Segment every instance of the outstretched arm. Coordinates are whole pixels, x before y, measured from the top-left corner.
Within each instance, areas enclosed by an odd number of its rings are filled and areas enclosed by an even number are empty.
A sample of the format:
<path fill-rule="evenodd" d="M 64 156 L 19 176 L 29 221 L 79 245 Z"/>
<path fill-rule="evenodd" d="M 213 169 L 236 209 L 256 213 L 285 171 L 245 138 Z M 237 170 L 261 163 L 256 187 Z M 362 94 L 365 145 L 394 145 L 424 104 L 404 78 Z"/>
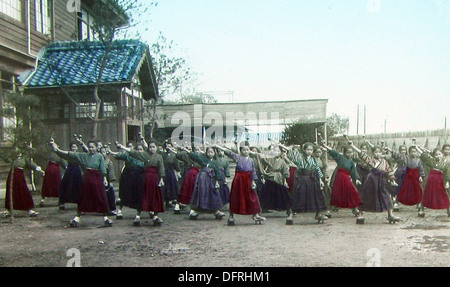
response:
<path fill-rule="evenodd" d="M 81 146 L 84 152 L 89 152 L 89 150 L 87 146 L 83 141 L 82 138 L 83 138 L 82 135 L 78 135 L 74 134 L 75 139 L 78 144 L 79 145 Z"/>

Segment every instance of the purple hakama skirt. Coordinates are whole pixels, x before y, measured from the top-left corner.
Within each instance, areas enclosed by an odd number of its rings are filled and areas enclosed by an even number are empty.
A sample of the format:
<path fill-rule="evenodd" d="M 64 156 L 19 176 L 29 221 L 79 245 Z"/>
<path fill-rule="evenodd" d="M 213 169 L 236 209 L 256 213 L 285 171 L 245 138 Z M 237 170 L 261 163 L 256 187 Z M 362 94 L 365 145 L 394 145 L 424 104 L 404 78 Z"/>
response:
<path fill-rule="evenodd" d="M 392 206 L 389 193 L 386 188 L 387 183 L 386 174 L 385 172 L 380 171 L 373 169 L 369 174 L 362 188 L 361 195 L 362 204 L 360 208 L 361 211 L 374 212 L 382 212 L 390 210 Z"/>
<path fill-rule="evenodd" d="M 281 211 L 288 210 L 292 208 L 292 198 L 288 187 L 281 185 L 269 180 L 266 180 L 264 186 L 262 194 L 260 198 L 261 206 L 263 210 L 272 210 Z"/>
<path fill-rule="evenodd" d="M 59 191 L 59 203 L 62 204 L 69 203 L 78 204 L 80 200 L 80 193 L 82 182 L 83 175 L 81 169 L 79 165 L 73 164 L 69 164 L 65 172 L 60 184 Z"/>
<path fill-rule="evenodd" d="M 294 212 L 304 213 L 309 212 L 315 212 L 326 211 L 328 208 L 326 202 L 324 191 L 320 188 L 320 184 L 319 179 L 315 171 L 297 169 L 295 177 L 294 186 L 292 193 L 293 203 L 293 208 Z"/>
<path fill-rule="evenodd" d="M 223 205 L 219 191 L 215 186 L 215 175 L 213 170 L 209 168 L 202 168 L 197 177 L 196 183 L 194 189 L 191 202 L 191 209 L 199 211 L 216 211 L 222 209 Z"/>
<path fill-rule="evenodd" d="M 163 192 L 165 202 L 175 200 L 179 197 L 179 186 L 177 177 L 175 169 L 170 165 L 165 166 L 165 172 L 166 176 L 164 180 L 165 184 L 163 188 Z"/>

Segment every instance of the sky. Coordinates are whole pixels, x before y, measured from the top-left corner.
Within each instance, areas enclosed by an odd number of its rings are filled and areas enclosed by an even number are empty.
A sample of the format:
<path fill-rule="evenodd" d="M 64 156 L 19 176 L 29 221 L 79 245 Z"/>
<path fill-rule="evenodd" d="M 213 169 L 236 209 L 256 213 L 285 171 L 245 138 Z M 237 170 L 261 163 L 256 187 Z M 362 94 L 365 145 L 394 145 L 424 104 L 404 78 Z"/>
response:
<path fill-rule="evenodd" d="M 350 119 L 350 134 L 356 134 L 358 104 L 361 108 L 359 134 L 363 133 L 363 106 L 367 107 L 366 134 L 383 133 L 386 125 L 386 132 L 399 132 L 444 129 L 446 116 L 450 120 L 450 0 L 160 0 L 147 16 L 148 31 L 142 33 L 142 39 L 151 44 L 155 42 L 160 32 L 176 44 L 175 52 L 187 60 L 188 64 L 197 75 L 196 90 L 200 92 L 214 91 L 219 102 L 241 102 L 328 99 L 327 115 L 334 113 Z M 219 92 L 232 92 L 233 97 L 226 93 Z"/>

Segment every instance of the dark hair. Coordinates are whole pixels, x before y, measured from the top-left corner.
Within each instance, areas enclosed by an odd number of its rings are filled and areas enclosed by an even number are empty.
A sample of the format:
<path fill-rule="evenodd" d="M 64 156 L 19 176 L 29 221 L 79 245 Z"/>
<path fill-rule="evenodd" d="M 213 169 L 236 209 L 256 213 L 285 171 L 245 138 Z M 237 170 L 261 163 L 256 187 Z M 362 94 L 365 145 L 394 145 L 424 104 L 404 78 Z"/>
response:
<path fill-rule="evenodd" d="M 398 151 L 399 149 L 399 153 L 403 147 L 406 151 L 407 150 L 407 146 L 405 145 L 400 145 Z"/>
<path fill-rule="evenodd" d="M 366 150 L 370 150 L 370 146 L 366 143 L 362 143 L 360 146 L 360 148 L 366 147 L 368 149 Z"/>
<path fill-rule="evenodd" d="M 310 142 L 307 142 L 303 144 L 302 149 L 304 152 L 310 145 L 313 149 L 314 151 L 315 146 L 314 144 Z"/>
<path fill-rule="evenodd" d="M 321 150 L 322 152 L 322 150 L 321 146 L 317 145 L 315 145 L 314 148 L 314 152 L 319 151 L 317 150 Z"/>
<path fill-rule="evenodd" d="M 206 154 L 210 148 L 212 151 L 213 149 L 214 153 L 216 153 L 216 149 L 213 147 L 210 146 L 206 148 Z"/>
<path fill-rule="evenodd" d="M 74 145 L 78 147 L 78 144 L 75 142 L 70 142 L 69 147 L 70 148 Z"/>
<path fill-rule="evenodd" d="M 442 148 L 442 150 L 443 150 L 448 147 L 450 147 L 450 144 L 444 144 Z"/>
<path fill-rule="evenodd" d="M 435 156 L 438 151 L 441 152 L 442 152 L 440 148 L 436 148 L 432 151 L 432 155 Z"/>
<path fill-rule="evenodd" d="M 409 152 L 410 154 L 413 149 L 417 150 L 418 149 L 414 146 L 410 146 L 408 150 L 408 154 Z"/>
<path fill-rule="evenodd" d="M 148 142 L 148 145 L 152 144 L 156 144 L 154 145 L 157 146 L 159 145 L 158 141 L 154 139 L 150 139 Z"/>
<path fill-rule="evenodd" d="M 259 154 L 261 151 L 259 148 L 255 146 L 251 146 L 250 148 L 251 149 L 249 150 L 256 149 Z"/>
<path fill-rule="evenodd" d="M 91 140 L 87 142 L 87 146 L 89 146 L 90 143 L 91 145 L 91 143 L 95 145 L 96 146 L 97 145 L 97 141 L 93 140 Z"/>
<path fill-rule="evenodd" d="M 241 152 L 243 148 L 246 147 L 250 148 L 250 145 L 248 141 L 244 141 L 246 142 L 241 143 L 239 147 L 239 149 Z"/>
<path fill-rule="evenodd" d="M 383 147 L 376 145 L 378 146 L 374 146 L 372 149 L 373 154 L 377 149 L 379 149 L 382 153 L 384 149 L 383 148 Z"/>
<path fill-rule="evenodd" d="M 343 152 L 344 154 L 348 152 L 349 150 L 353 150 L 352 146 L 347 145 L 343 147 Z"/>

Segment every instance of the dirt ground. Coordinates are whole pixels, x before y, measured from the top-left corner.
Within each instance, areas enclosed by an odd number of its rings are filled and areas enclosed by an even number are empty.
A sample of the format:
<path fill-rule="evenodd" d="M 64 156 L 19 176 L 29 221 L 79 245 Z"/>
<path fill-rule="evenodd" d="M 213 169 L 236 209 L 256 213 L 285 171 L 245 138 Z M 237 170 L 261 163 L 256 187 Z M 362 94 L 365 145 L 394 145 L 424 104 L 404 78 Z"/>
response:
<path fill-rule="evenodd" d="M 68 228 L 68 222 L 76 214 L 76 205 L 68 205 L 65 211 L 59 211 L 56 199 L 49 199 L 45 208 L 35 208 L 41 215 L 36 218 L 28 218 L 26 213 L 16 212 L 15 224 L 10 224 L 9 219 L 0 216 L 0 267 L 65 267 L 73 257 L 68 251 L 74 248 L 79 250 L 81 267 L 329 267 L 358 267 L 371 266 L 394 267 L 450 267 L 450 221 L 445 210 L 426 210 L 426 218 L 418 218 L 416 208 L 403 206 L 398 214 L 403 221 L 396 224 L 388 224 L 387 214 L 366 213 L 366 223 L 358 226 L 350 210 L 339 210 L 324 224 L 317 224 L 313 214 L 297 214 L 292 226 L 285 225 L 285 212 L 266 213 L 267 221 L 261 225 L 255 225 L 250 216 L 236 216 L 236 227 L 227 227 L 226 218 L 219 222 L 211 214 L 201 214 L 197 221 L 190 221 L 187 209 L 179 216 L 168 210 L 159 216 L 165 221 L 161 227 L 155 227 L 146 214 L 142 216 L 144 225 L 139 228 L 133 227 L 134 210 L 124 209 L 125 220 L 115 220 L 112 228 L 103 228 L 102 217 L 93 215 L 82 217 L 81 226 L 76 229 Z M 34 194 L 35 203 L 40 202 L 39 194 Z M 4 201 L 0 200 L 0 207 L 4 207 Z"/>
<path fill-rule="evenodd" d="M 0 267 L 65 267 L 73 255 L 66 255 L 69 249 L 75 248 L 80 251 L 82 267 L 247 267 L 352 266 L 361 267 L 378 262 L 382 267 L 401 266 L 450 266 L 450 222 L 445 211 L 427 211 L 426 218 L 418 218 L 414 207 L 403 207 L 398 215 L 403 218 L 403 222 L 393 225 L 389 224 L 386 219 L 386 214 L 366 214 L 366 225 L 357 225 L 349 210 L 342 210 L 333 213 L 333 217 L 321 226 L 313 220 L 313 214 L 305 214 L 297 215 L 293 226 L 286 226 L 284 212 L 265 214 L 268 220 L 262 225 L 255 225 L 249 216 L 236 216 L 237 224 L 233 227 L 228 227 L 225 219 L 217 222 L 212 215 L 202 214 L 197 221 L 190 221 L 187 212 L 177 216 L 170 211 L 161 215 L 164 221 L 163 227 L 154 227 L 151 221 L 144 217 L 144 225 L 139 228 L 133 227 L 134 211 L 125 209 L 125 219 L 121 221 L 114 220 L 114 226 L 110 228 L 102 227 L 102 216 L 83 216 L 81 226 L 76 229 L 67 228 L 67 223 L 74 216 L 76 206 L 70 206 L 69 210 L 59 212 L 55 201 L 52 206 L 37 209 L 42 214 L 37 218 L 29 218 L 24 214 L 17 214 L 14 224 L 10 224 L 8 219 L 0 218 Z"/>

